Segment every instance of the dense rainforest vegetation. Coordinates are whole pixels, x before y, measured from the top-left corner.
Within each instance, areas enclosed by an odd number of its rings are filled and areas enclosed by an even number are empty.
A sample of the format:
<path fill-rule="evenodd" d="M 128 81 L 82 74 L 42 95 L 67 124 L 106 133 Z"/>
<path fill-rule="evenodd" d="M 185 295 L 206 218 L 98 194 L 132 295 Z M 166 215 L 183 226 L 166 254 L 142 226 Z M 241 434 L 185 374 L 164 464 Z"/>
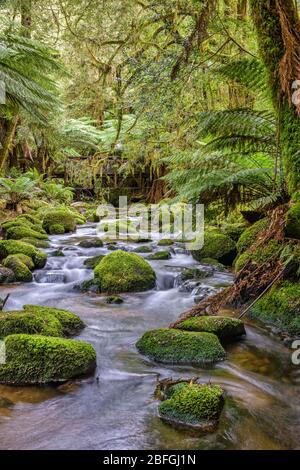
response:
<path fill-rule="evenodd" d="M 146 332 L 135 345 L 140 353 L 160 362 L 197 365 L 225 359 L 226 353 L 219 341 L 245 335 L 241 320 L 219 316 L 225 305 L 236 309 L 237 315 L 250 317 L 274 328 L 287 347 L 300 332 L 300 29 L 299 2 L 295 0 L 53 0 L 9 0 L 0 3 L 0 284 L 33 281 L 49 259 L 49 236 L 73 233 L 78 225 L 100 222 L 96 209 L 101 202 L 118 206 L 119 196 L 127 196 L 129 202 L 181 207 L 184 203 L 205 205 L 205 238 L 203 247 L 192 251 L 192 257 L 202 268 L 186 268 L 180 275 L 180 282 L 197 282 L 219 269 L 234 273 L 234 281 L 218 290 L 208 289 L 167 328 Z M 91 345 L 67 338 L 83 330 L 84 324 L 77 315 L 62 309 L 25 305 L 23 310 L 13 311 L 8 322 L 4 312 L 0 314 L 0 338 L 5 336 L 10 360 L 0 371 L 0 383 L 11 384 L 46 383 L 75 377 L 94 371 L 96 355 Z M 171 246 L 185 242 L 183 237 L 174 241 L 172 235 L 157 242 L 158 252 L 147 244 L 106 254 L 98 253 L 84 262 L 94 275 L 79 285 L 80 292 L 109 295 L 105 302 L 115 304 L 124 302 L 119 294 L 152 290 L 159 281 L 154 262 L 172 259 Z M 185 422 L 195 404 L 200 403 L 193 416 L 193 426 L 198 419 L 207 421 L 206 429 L 213 429 L 223 405 L 223 392 L 219 386 L 201 386 L 180 381 L 159 392 L 165 397 L 159 411 L 164 420 Z M 106 247 L 113 252 L 115 240 L 87 239 L 79 241 L 83 249 Z M 135 230 L 130 221 L 118 221 L 117 228 L 133 235 Z M 35 355 L 35 347 L 45 349 L 47 358 L 43 367 Z M 36 365 L 27 376 L 21 364 L 37 361 Z M 107 234 L 111 226 L 107 223 L 99 227 Z M 56 249 L 51 256 L 64 256 L 62 250 Z M 4 297 L 0 309 L 4 308 L 9 297 Z"/>

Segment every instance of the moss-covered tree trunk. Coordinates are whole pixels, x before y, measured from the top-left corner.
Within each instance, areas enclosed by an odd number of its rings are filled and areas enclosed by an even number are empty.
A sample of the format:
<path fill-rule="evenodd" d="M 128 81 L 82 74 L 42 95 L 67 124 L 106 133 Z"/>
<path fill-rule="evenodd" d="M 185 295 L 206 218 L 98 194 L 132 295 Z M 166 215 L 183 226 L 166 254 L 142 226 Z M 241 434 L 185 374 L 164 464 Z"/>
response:
<path fill-rule="evenodd" d="M 294 0 L 250 0 L 252 14 L 257 32 L 259 42 L 260 52 L 268 74 L 274 105 L 278 115 L 279 129 L 279 137 L 283 153 L 285 172 L 287 178 L 290 195 L 300 189 L 300 105 L 293 101 L 294 85 L 300 78 L 300 23 Z"/>

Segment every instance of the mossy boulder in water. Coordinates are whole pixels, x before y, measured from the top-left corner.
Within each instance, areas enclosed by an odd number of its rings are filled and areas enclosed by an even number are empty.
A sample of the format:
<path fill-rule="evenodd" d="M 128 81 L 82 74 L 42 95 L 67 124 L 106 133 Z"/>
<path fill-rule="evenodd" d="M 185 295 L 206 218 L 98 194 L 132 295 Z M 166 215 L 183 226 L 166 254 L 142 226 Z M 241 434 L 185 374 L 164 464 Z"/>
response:
<path fill-rule="evenodd" d="M 123 297 L 117 296 L 109 296 L 105 298 L 105 302 L 108 304 L 121 304 L 125 301 L 121 298 Z"/>
<path fill-rule="evenodd" d="M 174 241 L 171 239 L 163 239 L 159 240 L 159 241 L 157 245 L 160 246 L 170 246 L 174 244 Z"/>
<path fill-rule="evenodd" d="M 96 267 L 94 270 L 95 280 L 101 292 L 115 293 L 122 292 L 136 292 L 151 289 L 155 286 L 156 276 L 152 267 L 141 257 L 134 253 L 129 253 L 119 250 L 105 256 Z"/>
<path fill-rule="evenodd" d="M 249 249 L 253 244 L 259 240 L 259 239 L 264 233 L 268 228 L 270 222 L 268 218 L 264 218 L 255 223 L 249 227 L 245 230 L 243 232 L 238 240 L 237 245 L 238 253 L 242 253 Z"/>
<path fill-rule="evenodd" d="M 15 277 L 14 272 L 10 269 L 0 264 L 0 284 L 3 284 L 10 283 L 15 281 Z"/>
<path fill-rule="evenodd" d="M 50 225 L 48 231 L 50 235 L 58 235 L 63 234 L 65 233 L 65 229 L 63 225 L 61 224 L 55 223 L 57 224 Z"/>
<path fill-rule="evenodd" d="M 204 245 L 201 249 L 192 251 L 193 258 L 199 261 L 204 258 L 212 258 L 217 260 L 223 264 L 227 265 L 231 265 L 236 255 L 236 245 L 234 241 L 228 236 L 222 233 L 215 229 L 210 229 L 205 231 L 204 241 Z"/>
<path fill-rule="evenodd" d="M 152 260 L 167 260 L 171 258 L 171 256 L 170 252 L 166 251 L 158 251 L 154 253 L 146 257 L 148 258 L 145 259 Z"/>
<path fill-rule="evenodd" d="M 206 332 L 213 333 L 223 340 L 231 339 L 239 337 L 246 334 L 245 330 L 244 325 L 242 321 L 238 319 L 228 317 L 216 316 L 201 316 L 197 317 L 192 317 L 178 324 L 177 328 L 187 331 L 202 332 Z"/>
<path fill-rule="evenodd" d="M 176 329 L 167 329 L 148 330 L 136 344 L 137 349 L 143 354 L 156 361 L 171 364 L 183 364 L 204 365 L 213 363 L 224 359 L 226 354 L 218 339 L 214 334 L 203 332 L 189 332 Z"/>
<path fill-rule="evenodd" d="M 296 239 L 300 239 L 300 204 L 299 202 L 295 204 L 289 209 L 289 210 L 286 215 L 286 225 L 285 229 L 286 235 L 287 237 Z"/>
<path fill-rule="evenodd" d="M 147 253 L 152 253 L 153 250 L 151 246 L 147 246 L 146 244 L 146 246 L 142 245 L 143 246 L 136 247 L 134 250 L 135 253 L 142 253 L 140 254 Z"/>
<path fill-rule="evenodd" d="M 0 337 L 5 337 L 12 334 L 38 334 L 46 336 L 53 336 L 58 337 L 63 335 L 62 327 L 59 321 L 52 315 L 32 313 L 29 311 L 8 311 L 10 312 L 0 313 Z"/>
<path fill-rule="evenodd" d="M 92 373 L 96 365 L 96 354 L 94 349 L 91 345 L 81 341 L 43 336 L 35 335 L 18 334 L 5 337 L 6 363 L 0 366 L 0 383 L 4 384 L 15 385 L 44 384 L 70 380 Z"/>
<path fill-rule="evenodd" d="M 286 281 L 274 287 L 268 292 L 251 308 L 251 316 L 265 323 L 276 327 L 283 331 L 295 336 L 299 336 L 300 332 L 300 284 Z"/>
<path fill-rule="evenodd" d="M 31 305 L 24 305 L 24 311 L 40 315 L 51 315 L 57 319 L 60 323 L 62 327 L 62 332 L 63 336 L 72 336 L 78 334 L 85 326 L 84 322 L 80 319 L 81 318 L 74 313 L 67 310 L 54 308 L 54 307 L 41 306 Z"/>
<path fill-rule="evenodd" d="M 9 255 L 8 257 L 3 260 L 3 265 L 7 268 L 11 269 L 13 271 L 15 278 L 16 281 L 23 282 L 31 282 L 33 277 L 31 272 L 29 268 L 27 266 L 18 256 L 19 255 Z M 25 256 L 31 260 L 31 258 L 30 258 L 25 255 L 21 255 L 21 256 Z"/>
<path fill-rule="evenodd" d="M 91 257 L 85 260 L 84 263 L 83 263 L 86 268 L 90 269 L 94 269 L 100 262 L 105 256 L 106 255 L 99 255 L 97 256 Z"/>
<path fill-rule="evenodd" d="M 48 248 L 49 246 L 49 242 L 46 240 L 37 239 L 31 238 L 23 238 L 19 241 L 30 244 L 37 248 Z"/>
<path fill-rule="evenodd" d="M 99 238 L 88 238 L 84 240 L 82 240 L 79 244 L 79 246 L 83 248 L 94 248 L 103 247 L 103 241 Z"/>
<path fill-rule="evenodd" d="M 0 260 L 4 260 L 7 256 L 17 254 L 23 254 L 29 256 L 33 260 L 35 268 L 39 268 L 40 269 L 44 267 L 46 263 L 47 259 L 47 255 L 39 250 L 35 247 L 27 243 L 22 242 L 17 240 L 0 240 Z"/>
<path fill-rule="evenodd" d="M 63 209 L 51 209 L 53 210 L 47 211 L 43 219 L 43 228 L 49 233 L 53 233 L 54 228 L 52 227 L 58 226 L 62 226 L 66 233 L 75 231 L 76 225 L 76 221 L 73 215 L 70 211 Z"/>
<path fill-rule="evenodd" d="M 190 428 L 200 430 L 204 432 L 214 431 L 218 422 L 224 403 L 224 393 L 220 386 L 216 385 L 206 385 L 191 383 L 180 383 L 170 387 L 168 392 L 169 397 L 160 404 L 159 409 L 159 413 L 161 418 L 168 423 L 177 427 Z"/>
<path fill-rule="evenodd" d="M 47 240 L 47 235 L 39 232 L 30 228 L 31 227 L 21 226 L 10 227 L 6 232 L 6 235 L 7 239 L 12 239 L 17 240 L 25 238 L 31 238 L 36 239 Z"/>

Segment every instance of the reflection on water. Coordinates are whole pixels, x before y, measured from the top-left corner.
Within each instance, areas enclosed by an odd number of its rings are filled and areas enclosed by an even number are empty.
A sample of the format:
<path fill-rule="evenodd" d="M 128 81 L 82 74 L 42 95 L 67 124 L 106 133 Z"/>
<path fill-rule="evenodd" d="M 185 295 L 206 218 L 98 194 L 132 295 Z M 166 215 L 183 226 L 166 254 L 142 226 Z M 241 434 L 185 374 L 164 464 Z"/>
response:
<path fill-rule="evenodd" d="M 226 347 L 229 359 L 208 370 L 185 366 L 173 367 L 157 364 L 139 355 L 135 348 L 135 341 L 148 329 L 168 326 L 183 311 L 195 304 L 191 292 L 180 292 L 175 280 L 182 268 L 197 264 L 190 256 L 175 247 L 170 260 L 151 262 L 157 273 L 157 288 L 150 292 L 123 295 L 124 303 L 120 305 L 107 305 L 102 296 L 91 294 L 81 294 L 73 289 L 74 285 L 91 277 L 92 272 L 84 268 L 84 259 L 107 252 L 106 247 L 86 249 L 78 246 L 79 240 L 96 236 L 96 225 L 90 224 L 79 228 L 75 234 L 51 237 L 51 247 L 46 251 L 63 250 L 65 257 L 50 256 L 46 267 L 35 274 L 35 281 L 29 284 L 0 287 L 0 295 L 11 292 L 6 310 L 19 309 L 27 302 L 69 309 L 79 314 L 88 326 L 79 337 L 92 343 L 97 350 L 98 366 L 95 377 L 56 387 L 14 387 L 0 386 L 0 449 L 9 449 L 289 449 L 298 447 L 298 439 L 295 430 L 299 426 L 300 402 L 298 387 L 300 380 L 299 369 L 291 366 L 289 352 L 262 330 L 248 323 L 246 339 Z M 226 391 L 227 399 L 218 430 L 214 433 L 204 436 L 170 427 L 159 419 L 154 392 L 157 380 L 164 377 L 187 378 L 198 375 L 202 382 L 219 383 Z M 232 281 L 232 274 L 224 272 L 205 279 L 205 286 L 218 287 Z M 123 242 L 121 247 L 132 251 L 137 245 Z M 156 249 L 156 242 L 149 243 Z"/>

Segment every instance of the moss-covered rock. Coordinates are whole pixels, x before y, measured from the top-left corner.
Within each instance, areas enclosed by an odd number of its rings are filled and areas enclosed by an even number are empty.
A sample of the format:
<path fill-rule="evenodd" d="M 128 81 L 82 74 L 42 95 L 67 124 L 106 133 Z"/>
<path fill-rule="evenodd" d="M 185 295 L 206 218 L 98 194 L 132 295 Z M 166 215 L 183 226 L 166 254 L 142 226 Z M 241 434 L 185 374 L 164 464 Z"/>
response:
<path fill-rule="evenodd" d="M 63 336 L 72 336 L 78 334 L 85 326 L 84 322 L 80 318 L 80 317 L 73 313 L 67 310 L 54 308 L 54 307 L 41 306 L 31 305 L 24 305 L 24 310 L 31 313 L 41 315 L 51 315 L 57 319 L 60 323 L 62 327 L 62 332 Z"/>
<path fill-rule="evenodd" d="M 223 271 L 225 268 L 225 266 L 217 260 L 212 258 L 202 258 L 200 261 L 201 264 L 207 264 L 215 267 L 219 270 Z"/>
<path fill-rule="evenodd" d="M 194 280 L 206 278 L 213 275 L 214 270 L 211 268 L 207 267 L 207 269 L 203 268 L 204 269 L 198 268 L 193 268 L 185 268 L 182 272 L 180 276 L 182 281 L 191 280 L 196 279 Z"/>
<path fill-rule="evenodd" d="M 14 272 L 10 269 L 0 264 L 0 284 L 4 284 L 13 282 L 16 280 L 15 277 Z"/>
<path fill-rule="evenodd" d="M 108 304 L 121 304 L 125 301 L 121 298 L 123 297 L 117 296 L 109 296 L 105 298 L 105 302 Z"/>
<path fill-rule="evenodd" d="M 251 312 L 252 317 L 257 319 L 265 323 L 279 328 L 279 329 L 292 335 L 299 336 L 300 332 L 300 284 L 286 281 L 276 286 L 275 286 L 268 292 L 252 307 Z"/>
<path fill-rule="evenodd" d="M 30 238 L 23 238 L 19 241 L 30 244 L 37 248 L 47 248 L 49 247 L 49 243 L 47 240 L 43 240 Z"/>
<path fill-rule="evenodd" d="M 162 402 L 159 407 L 159 413 L 161 418 L 165 421 L 176 426 L 183 427 L 189 427 L 205 431 L 213 431 L 219 419 L 224 403 L 224 391 L 217 385 L 212 385 L 180 383 L 171 387 L 169 392 L 171 397 Z"/>
<path fill-rule="evenodd" d="M 159 241 L 157 245 L 160 246 L 170 246 L 174 244 L 174 240 L 170 239 L 163 239 L 159 240 Z"/>
<path fill-rule="evenodd" d="M 40 269 L 44 267 L 46 263 L 47 259 L 47 255 L 31 245 L 17 240 L 0 240 L 0 259 L 2 260 L 8 256 L 13 254 L 17 254 L 19 253 L 24 254 L 28 256 L 33 260 L 35 267 Z"/>
<path fill-rule="evenodd" d="M 99 238 L 86 238 L 88 239 L 82 240 L 79 244 L 79 246 L 83 248 L 96 248 L 103 247 L 103 241 Z"/>
<path fill-rule="evenodd" d="M 10 239 L 19 240 L 23 238 L 30 238 L 43 240 L 47 240 L 47 235 L 39 232 L 28 227 L 24 226 L 17 226 L 7 229 L 6 233 L 7 239 Z"/>
<path fill-rule="evenodd" d="M 55 251 L 51 252 L 51 256 L 56 257 L 63 257 L 65 256 L 63 250 L 59 249 L 57 250 L 53 250 Z"/>
<path fill-rule="evenodd" d="M 243 322 L 238 319 L 228 317 L 216 316 L 202 316 L 198 317 L 192 317 L 178 324 L 177 328 L 187 331 L 204 332 L 214 333 L 216 335 L 221 339 L 224 340 L 236 338 L 246 334 Z"/>
<path fill-rule="evenodd" d="M 199 261 L 204 258 L 212 258 L 217 260 L 223 264 L 227 265 L 231 265 L 236 255 L 236 245 L 234 241 L 228 236 L 222 233 L 215 229 L 209 229 L 205 231 L 204 246 L 199 250 L 192 251 L 193 258 Z"/>
<path fill-rule="evenodd" d="M 8 257 L 3 260 L 3 266 L 13 271 L 15 278 L 16 281 L 23 282 L 31 282 L 33 277 L 31 272 L 27 265 L 22 262 L 18 255 L 9 255 Z M 31 259 L 32 258 L 26 257 L 27 258 Z M 25 255 L 20 255 L 23 256 L 27 256 Z"/>
<path fill-rule="evenodd" d="M 242 253 L 250 248 L 253 244 L 259 240 L 259 239 L 269 227 L 269 220 L 268 218 L 264 218 L 255 223 L 251 226 L 244 230 L 239 239 L 237 243 L 237 248 L 239 253 Z"/>
<path fill-rule="evenodd" d="M 12 334 L 38 334 L 46 336 L 50 336 L 59 337 L 64 335 L 60 321 L 52 315 L 36 313 L 32 313 L 29 311 L 9 311 L 11 312 L 0 313 L 0 337 L 5 337 Z"/>
<path fill-rule="evenodd" d="M 8 260 L 12 257 L 19 259 L 22 263 L 23 263 L 31 270 L 35 269 L 34 268 L 34 264 L 31 258 L 28 256 L 24 254 L 19 254 L 21 253 L 14 255 L 10 255 L 5 259 Z"/>
<path fill-rule="evenodd" d="M 71 232 L 75 231 L 76 227 L 76 222 L 74 217 L 72 213 L 65 209 L 53 209 L 48 211 L 47 211 L 43 219 L 43 228 L 49 233 L 53 233 L 53 226 L 59 225 L 64 227 L 64 232 Z"/>
<path fill-rule="evenodd" d="M 235 223 L 230 224 L 225 224 L 221 227 L 221 231 L 226 235 L 227 235 L 233 240 L 236 242 L 237 242 L 242 234 L 246 229 L 248 227 L 244 224 L 246 223 Z"/>
<path fill-rule="evenodd" d="M 134 250 L 135 253 L 152 253 L 153 250 L 151 246 L 143 245 L 142 246 L 136 247 Z"/>
<path fill-rule="evenodd" d="M 89 258 L 84 261 L 84 266 L 89 269 L 94 269 L 100 262 L 105 256 L 106 255 L 97 255 L 99 256 L 94 256 Z"/>
<path fill-rule="evenodd" d="M 300 202 L 299 202 L 295 204 L 288 210 L 288 211 L 286 215 L 286 225 L 285 229 L 286 235 L 287 237 L 296 239 L 300 239 Z"/>
<path fill-rule="evenodd" d="M 226 354 L 218 339 L 214 334 L 203 332 L 189 332 L 176 329 L 169 329 L 159 329 L 146 332 L 136 344 L 137 349 L 143 354 L 154 360 L 164 363 L 175 364 L 188 364 L 201 365 L 210 364 L 224 359 Z"/>
<path fill-rule="evenodd" d="M 283 245 L 279 243 L 274 240 L 272 240 L 266 245 L 258 248 L 254 250 L 248 250 L 241 254 L 236 260 L 234 265 L 235 267 L 235 271 L 238 272 L 250 261 L 254 264 L 262 264 L 268 261 L 272 257 L 279 257 L 281 252 L 283 248 Z"/>
<path fill-rule="evenodd" d="M 146 257 L 148 258 L 145 259 L 152 260 L 167 260 L 171 258 L 171 256 L 170 252 L 166 251 L 158 251 L 154 253 Z"/>
<path fill-rule="evenodd" d="M 53 235 L 57 235 L 64 234 L 65 232 L 65 230 L 64 225 L 56 223 L 51 225 L 50 225 L 48 229 L 49 234 Z"/>
<path fill-rule="evenodd" d="M 96 364 L 96 354 L 94 349 L 91 345 L 81 341 L 34 335 L 18 334 L 5 337 L 6 359 L 6 364 L 0 365 L 0 383 L 11 385 L 21 385 L 55 383 L 68 380 L 87 375 L 94 371 Z"/>
<path fill-rule="evenodd" d="M 114 293 L 123 292 L 135 292 L 147 290 L 152 288 L 155 286 L 156 276 L 152 267 L 140 256 L 134 253 L 129 253 L 119 250 L 117 250 L 103 258 L 94 270 L 95 280 L 102 292 Z"/>

